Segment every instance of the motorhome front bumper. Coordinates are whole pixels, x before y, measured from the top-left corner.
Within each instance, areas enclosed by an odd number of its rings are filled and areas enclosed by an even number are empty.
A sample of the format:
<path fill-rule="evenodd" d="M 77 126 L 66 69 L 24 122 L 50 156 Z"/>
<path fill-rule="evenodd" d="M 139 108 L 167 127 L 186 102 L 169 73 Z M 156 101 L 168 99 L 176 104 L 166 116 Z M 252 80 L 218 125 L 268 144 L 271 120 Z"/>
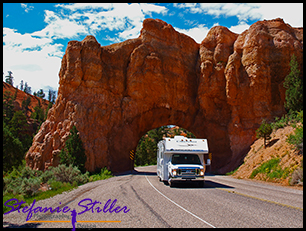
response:
<path fill-rule="evenodd" d="M 204 176 L 170 176 L 169 180 L 172 182 L 178 182 L 193 181 L 204 181 Z"/>

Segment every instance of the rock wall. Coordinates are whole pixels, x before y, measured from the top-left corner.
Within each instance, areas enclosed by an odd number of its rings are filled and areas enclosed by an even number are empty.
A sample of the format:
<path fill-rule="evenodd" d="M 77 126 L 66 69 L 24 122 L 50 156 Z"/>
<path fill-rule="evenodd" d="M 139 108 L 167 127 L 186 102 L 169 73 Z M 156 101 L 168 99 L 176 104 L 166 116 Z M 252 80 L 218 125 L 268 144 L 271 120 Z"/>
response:
<path fill-rule="evenodd" d="M 33 143 L 26 156 L 27 165 L 35 169 L 46 169 L 49 165 L 56 166 L 59 162 L 59 152 L 64 145 L 72 125 L 76 126 L 83 142 L 87 157 L 86 168 L 90 171 L 106 166 L 115 173 L 131 169 L 132 164 L 129 158 L 129 151 L 135 149 L 140 138 L 149 130 L 164 125 L 175 124 L 192 132 L 197 136 L 208 139 L 210 150 L 213 154 L 212 169 L 225 172 L 236 168 L 255 138 L 255 132 L 263 118 L 270 119 L 285 113 L 284 108 L 285 90 L 283 86 L 283 80 L 290 71 L 289 63 L 292 54 L 296 55 L 302 71 L 303 49 L 303 28 L 293 28 L 279 19 L 257 22 L 241 34 L 236 34 L 221 26 L 213 27 L 200 45 L 191 38 L 174 30 L 172 26 L 158 19 L 145 19 L 139 37 L 115 44 L 102 47 L 93 36 L 87 36 L 82 42 L 74 41 L 69 42 L 61 64 L 58 97 L 55 104 L 49 111 L 47 118 L 34 138 Z"/>

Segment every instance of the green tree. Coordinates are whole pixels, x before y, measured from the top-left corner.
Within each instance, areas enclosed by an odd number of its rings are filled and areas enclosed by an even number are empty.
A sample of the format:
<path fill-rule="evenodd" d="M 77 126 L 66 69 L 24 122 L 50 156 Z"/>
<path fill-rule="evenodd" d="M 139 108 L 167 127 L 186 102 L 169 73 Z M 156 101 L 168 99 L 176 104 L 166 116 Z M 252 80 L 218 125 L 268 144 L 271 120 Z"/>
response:
<path fill-rule="evenodd" d="M 39 89 L 41 90 L 37 91 L 37 93 L 33 93 L 38 97 L 39 97 L 43 99 L 45 96 L 45 92 L 44 94 L 43 89 Z"/>
<path fill-rule="evenodd" d="M 23 91 L 24 87 L 23 80 L 21 80 L 20 85 L 20 90 Z"/>
<path fill-rule="evenodd" d="M 259 138 L 264 138 L 264 148 L 266 148 L 266 141 L 271 139 L 271 134 L 273 129 L 272 128 L 271 124 L 267 123 L 265 119 L 264 119 L 261 124 L 259 128 L 256 131 L 256 137 Z"/>
<path fill-rule="evenodd" d="M 24 92 L 30 94 L 31 94 L 32 90 L 31 92 L 31 87 L 29 86 L 27 82 L 25 82 L 24 88 Z"/>
<path fill-rule="evenodd" d="M 14 166 L 15 167 L 17 168 L 22 162 L 24 158 L 24 149 L 22 144 L 19 139 L 14 136 L 10 130 L 7 124 L 3 122 L 3 171 L 6 172 L 12 170 Z"/>
<path fill-rule="evenodd" d="M 10 92 L 9 91 L 5 91 L 3 97 L 3 120 L 7 123 L 11 120 L 14 114 L 14 108 L 12 96 Z"/>
<path fill-rule="evenodd" d="M 49 88 L 48 95 L 48 101 L 52 103 L 53 105 L 55 102 L 56 98 L 55 93 L 56 95 L 56 91 L 54 91 L 50 89 Z"/>
<path fill-rule="evenodd" d="M 27 113 L 30 109 L 29 110 L 29 106 L 31 103 L 31 96 L 28 96 L 27 98 L 22 101 L 22 111 L 23 109 L 24 113 Z"/>
<path fill-rule="evenodd" d="M 287 111 L 293 110 L 294 111 L 298 111 L 303 110 L 303 81 L 300 75 L 300 71 L 298 66 L 299 66 L 295 55 L 292 55 L 290 63 L 291 70 L 289 74 L 289 75 L 286 76 L 283 86 L 287 89 L 286 92 L 286 96 L 285 107 Z"/>
<path fill-rule="evenodd" d="M 25 152 L 28 150 L 31 145 L 32 141 L 32 138 L 30 134 L 29 136 L 29 129 L 28 131 L 29 126 L 27 122 L 27 121 L 26 117 L 22 111 L 16 111 L 14 114 L 13 118 L 10 120 L 9 125 L 10 130 L 13 136 L 19 139 L 23 146 Z"/>
<path fill-rule="evenodd" d="M 44 110 L 40 107 L 42 106 L 37 105 L 39 106 L 35 106 L 34 108 L 34 112 L 32 112 L 31 117 L 31 118 L 36 119 L 39 124 L 41 124 L 45 119 L 45 115 Z"/>
<path fill-rule="evenodd" d="M 5 77 L 5 82 L 11 85 L 12 87 L 13 85 L 13 75 L 12 77 L 13 72 L 12 71 L 8 71 L 8 75 L 6 76 Z"/>
<path fill-rule="evenodd" d="M 78 169 L 83 173 L 86 171 L 85 167 L 85 163 L 87 159 L 83 145 L 82 141 L 78 133 L 76 126 L 73 126 L 71 130 L 67 140 L 65 143 L 65 147 L 61 150 L 60 155 L 60 163 L 68 166 L 71 164 L 74 166 L 78 167 Z"/>

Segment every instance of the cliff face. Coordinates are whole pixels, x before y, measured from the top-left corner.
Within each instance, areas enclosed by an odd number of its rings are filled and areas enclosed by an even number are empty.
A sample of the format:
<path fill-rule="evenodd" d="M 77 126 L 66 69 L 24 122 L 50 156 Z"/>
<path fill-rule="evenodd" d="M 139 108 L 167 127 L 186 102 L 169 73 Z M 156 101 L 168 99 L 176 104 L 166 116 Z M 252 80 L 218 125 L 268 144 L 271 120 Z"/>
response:
<path fill-rule="evenodd" d="M 303 28 L 293 28 L 279 19 L 257 22 L 240 35 L 236 34 L 221 26 L 213 27 L 200 45 L 189 37 L 174 30 L 172 26 L 160 20 L 146 19 L 143 23 L 143 27 L 138 38 L 107 46 L 101 47 L 93 36 L 87 36 L 82 42 L 70 41 L 61 64 L 58 97 L 55 104 L 49 111 L 47 120 L 43 123 L 26 156 L 27 165 L 36 169 L 45 169 L 51 165 L 56 166 L 59 162 L 58 154 L 64 145 L 70 130 L 74 124 L 78 129 L 86 151 L 87 159 L 86 168 L 90 171 L 106 166 L 115 172 L 128 170 L 132 166 L 129 157 L 129 151 L 136 148 L 138 141 L 148 130 L 168 124 L 175 124 L 192 132 L 197 136 L 208 139 L 210 150 L 213 154 L 212 168 L 225 172 L 238 166 L 240 160 L 255 139 L 255 132 L 263 118 L 271 119 L 275 116 L 280 116 L 285 112 L 283 107 L 285 95 L 283 80 L 290 71 L 289 63 L 292 54 L 296 55 L 300 64 L 303 60 Z"/>

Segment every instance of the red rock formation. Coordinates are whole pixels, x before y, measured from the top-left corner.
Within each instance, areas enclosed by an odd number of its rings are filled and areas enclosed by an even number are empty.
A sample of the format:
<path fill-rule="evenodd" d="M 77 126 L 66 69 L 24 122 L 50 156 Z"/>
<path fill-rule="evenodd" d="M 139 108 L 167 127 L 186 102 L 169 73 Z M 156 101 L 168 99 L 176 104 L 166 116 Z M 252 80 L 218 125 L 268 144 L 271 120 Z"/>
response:
<path fill-rule="evenodd" d="M 26 156 L 27 165 L 36 169 L 44 169 L 51 165 L 56 166 L 59 162 L 58 153 L 64 145 L 71 127 L 75 125 L 79 131 L 87 156 L 86 168 L 90 171 L 106 166 L 115 172 L 125 171 L 131 168 L 129 151 L 136 148 L 138 141 L 148 130 L 168 124 L 175 124 L 192 132 L 198 137 L 208 138 L 210 149 L 213 154 L 213 168 L 225 172 L 237 167 L 245 151 L 255 139 L 255 132 L 263 118 L 269 119 L 284 114 L 284 95 L 283 80 L 290 70 L 289 63 L 291 55 L 295 54 L 301 64 L 303 57 L 303 28 L 293 28 L 279 19 L 257 22 L 240 35 L 233 33 L 226 28 L 219 26 L 212 28 L 201 44 L 197 44 L 193 39 L 174 30 L 172 26 L 160 20 L 146 19 L 143 23 L 143 27 L 138 38 L 107 46 L 101 47 L 93 36 L 87 36 L 82 42 L 70 41 L 62 61 L 60 73 L 60 85 L 56 103 L 49 111 L 47 120 L 43 123 Z"/>

